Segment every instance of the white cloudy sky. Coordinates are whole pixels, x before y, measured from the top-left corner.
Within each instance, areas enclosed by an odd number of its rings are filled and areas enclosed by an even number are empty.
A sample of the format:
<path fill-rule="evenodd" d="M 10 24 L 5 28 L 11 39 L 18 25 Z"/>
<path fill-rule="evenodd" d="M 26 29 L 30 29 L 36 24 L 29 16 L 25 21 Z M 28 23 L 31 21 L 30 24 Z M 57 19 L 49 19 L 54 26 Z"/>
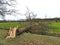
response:
<path fill-rule="evenodd" d="M 60 0 L 17 0 L 17 1 L 19 5 L 18 6 L 18 10 L 19 8 L 21 12 L 24 13 L 27 5 L 32 12 L 33 10 L 33 12 L 38 14 L 39 15 L 36 17 L 44 18 L 46 14 L 48 18 L 49 17 L 60 17 Z"/>
<path fill-rule="evenodd" d="M 26 7 L 27 7 L 32 11 L 37 14 L 37 17 L 40 18 L 45 18 L 46 15 L 48 17 L 46 18 L 59 17 L 60 17 L 60 0 L 16 0 L 17 2 L 16 8 L 20 11 L 20 13 L 24 14 L 26 11 Z M 14 18 L 18 19 L 16 18 L 20 19 L 21 18 L 19 17 L 24 18 L 23 16 L 15 16 L 17 17 L 12 16 L 5 16 L 10 19 L 12 17 L 12 19 L 16 19 Z"/>

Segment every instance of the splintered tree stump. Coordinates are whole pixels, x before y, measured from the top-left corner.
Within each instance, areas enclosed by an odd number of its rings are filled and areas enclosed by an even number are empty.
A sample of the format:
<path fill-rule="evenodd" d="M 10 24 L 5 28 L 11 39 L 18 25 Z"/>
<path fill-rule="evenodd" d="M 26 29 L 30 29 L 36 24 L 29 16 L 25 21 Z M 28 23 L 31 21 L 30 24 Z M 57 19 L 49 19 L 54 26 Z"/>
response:
<path fill-rule="evenodd" d="M 16 33 L 18 30 L 18 26 L 13 28 L 10 27 L 8 34 L 8 37 L 7 35 L 6 39 L 11 38 L 15 38 L 16 37 Z"/>

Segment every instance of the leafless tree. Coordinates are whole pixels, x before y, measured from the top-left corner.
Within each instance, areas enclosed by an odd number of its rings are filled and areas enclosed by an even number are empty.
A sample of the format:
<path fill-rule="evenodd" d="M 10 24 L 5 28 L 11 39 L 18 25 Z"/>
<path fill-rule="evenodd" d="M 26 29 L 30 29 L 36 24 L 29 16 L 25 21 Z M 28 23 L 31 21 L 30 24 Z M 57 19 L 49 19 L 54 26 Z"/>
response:
<path fill-rule="evenodd" d="M 30 27 L 32 24 L 32 19 L 34 19 L 37 15 L 33 13 L 33 12 L 28 9 L 30 8 L 27 8 L 27 13 L 26 11 L 25 15 L 27 19 L 30 23 Z"/>
<path fill-rule="evenodd" d="M 30 8 L 27 8 L 27 13 L 26 11 L 25 15 L 27 19 L 27 20 L 31 21 L 33 19 L 38 15 L 33 13 L 33 12 L 28 9 Z"/>
<path fill-rule="evenodd" d="M 5 15 L 13 15 L 11 14 L 15 13 L 16 10 L 14 9 L 6 8 L 9 7 L 13 8 L 15 4 L 16 1 L 14 0 L 0 0 L 0 15 L 1 15 L 3 20 L 5 20 Z"/>

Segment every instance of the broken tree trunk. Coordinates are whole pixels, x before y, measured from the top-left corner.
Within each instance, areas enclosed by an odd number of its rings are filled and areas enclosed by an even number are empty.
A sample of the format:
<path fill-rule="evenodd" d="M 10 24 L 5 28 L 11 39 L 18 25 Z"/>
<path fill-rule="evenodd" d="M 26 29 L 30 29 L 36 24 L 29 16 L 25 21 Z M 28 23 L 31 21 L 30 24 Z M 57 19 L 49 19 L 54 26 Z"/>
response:
<path fill-rule="evenodd" d="M 29 26 L 25 27 L 19 29 L 19 34 L 17 31 L 17 35 L 19 35 L 25 32 L 29 32 L 31 29 L 31 27 Z"/>
<path fill-rule="evenodd" d="M 18 29 L 18 27 L 11 28 L 11 26 L 8 33 L 8 37 L 7 35 L 6 39 L 9 38 L 15 38 L 16 36 L 16 32 Z"/>
<path fill-rule="evenodd" d="M 19 29 L 18 27 L 10 28 L 8 34 L 9 32 L 9 36 L 6 37 L 6 39 L 9 38 L 14 38 L 19 35 L 25 32 L 27 32 L 32 28 L 29 26 L 22 28 Z"/>

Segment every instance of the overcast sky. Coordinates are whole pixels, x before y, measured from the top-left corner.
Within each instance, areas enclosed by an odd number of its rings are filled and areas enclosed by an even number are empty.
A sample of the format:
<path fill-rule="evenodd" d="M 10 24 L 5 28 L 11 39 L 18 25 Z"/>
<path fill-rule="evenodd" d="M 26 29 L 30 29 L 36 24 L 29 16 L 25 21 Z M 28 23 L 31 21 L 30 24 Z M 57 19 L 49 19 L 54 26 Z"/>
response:
<path fill-rule="evenodd" d="M 27 7 L 31 10 L 29 11 L 33 11 L 36 15 L 37 13 L 37 17 L 40 18 L 45 18 L 46 15 L 47 18 L 60 17 L 60 0 L 16 0 L 17 2 L 16 9 L 19 10 L 20 13 L 24 14 L 26 11 L 26 7 Z M 21 18 L 19 17 L 24 18 L 26 17 L 21 16 L 15 16 L 17 17 L 12 16 L 5 16 L 10 19 L 12 17 L 12 19 L 16 19 L 14 18 L 19 19 Z"/>
<path fill-rule="evenodd" d="M 37 17 L 41 18 L 45 18 L 46 15 L 48 18 L 51 17 L 60 17 L 60 0 L 17 0 L 18 4 L 18 6 L 17 6 L 20 11 L 20 12 L 25 13 L 26 7 L 26 6 L 32 11 L 38 15 Z"/>

